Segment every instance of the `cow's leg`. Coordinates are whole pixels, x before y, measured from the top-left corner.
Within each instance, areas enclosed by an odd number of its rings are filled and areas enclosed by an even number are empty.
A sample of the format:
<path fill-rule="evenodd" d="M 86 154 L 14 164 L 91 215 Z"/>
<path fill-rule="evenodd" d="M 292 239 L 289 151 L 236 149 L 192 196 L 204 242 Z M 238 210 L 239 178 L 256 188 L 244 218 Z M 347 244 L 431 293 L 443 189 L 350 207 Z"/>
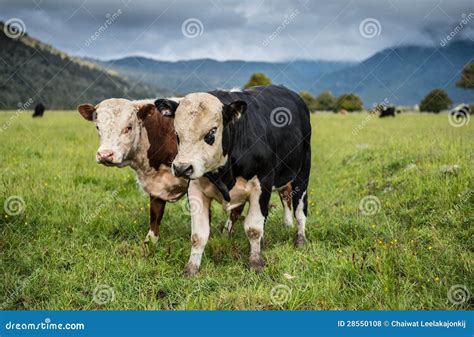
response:
<path fill-rule="evenodd" d="M 204 195 L 198 184 L 191 180 L 188 190 L 188 199 L 190 204 L 191 220 L 191 253 L 185 272 L 186 276 L 194 276 L 199 270 L 203 252 L 208 240 L 210 232 L 210 209 L 211 199 Z"/>
<path fill-rule="evenodd" d="M 268 214 L 268 209 L 271 193 L 272 184 L 270 179 L 264 179 L 261 181 L 256 183 L 257 186 L 250 192 L 249 203 L 249 210 L 244 222 L 244 228 L 247 236 L 250 242 L 250 258 L 249 260 L 251 268 L 257 271 L 261 271 L 263 268 L 265 263 L 261 255 L 261 242 L 263 237 L 265 220 Z"/>
<path fill-rule="evenodd" d="M 146 234 L 145 243 L 151 242 L 155 243 L 158 241 L 160 232 L 160 226 L 161 222 L 164 212 L 166 201 L 162 200 L 162 199 L 150 196 L 150 228 L 147 235 Z"/>
<path fill-rule="evenodd" d="M 302 247 L 306 240 L 305 230 L 306 222 L 308 211 L 308 199 L 307 190 L 309 178 L 310 168 L 310 164 L 311 157 L 309 149 L 307 152 L 301 169 L 294 181 L 292 182 L 293 196 L 293 202 L 294 214 L 296 218 L 297 222 L 297 232 L 295 242 L 296 247 Z"/>
<path fill-rule="evenodd" d="M 222 230 L 223 233 L 226 232 L 230 234 L 230 235 L 233 234 L 234 230 L 234 225 L 237 221 L 242 213 L 245 206 L 245 204 L 242 205 L 237 207 L 233 209 L 229 212 L 227 221 Z"/>
<path fill-rule="evenodd" d="M 307 211 L 307 191 L 305 190 L 302 194 L 297 196 L 298 198 L 293 198 L 293 204 L 295 211 L 295 215 L 297 222 L 297 233 L 295 241 L 295 245 L 298 247 L 302 247 L 306 240 L 305 229 L 306 225 Z"/>
<path fill-rule="evenodd" d="M 284 222 L 285 226 L 289 227 L 293 227 L 293 216 L 291 211 L 292 205 L 292 191 L 291 184 L 289 184 L 285 186 L 285 187 L 278 191 L 283 208 L 284 212 Z"/>

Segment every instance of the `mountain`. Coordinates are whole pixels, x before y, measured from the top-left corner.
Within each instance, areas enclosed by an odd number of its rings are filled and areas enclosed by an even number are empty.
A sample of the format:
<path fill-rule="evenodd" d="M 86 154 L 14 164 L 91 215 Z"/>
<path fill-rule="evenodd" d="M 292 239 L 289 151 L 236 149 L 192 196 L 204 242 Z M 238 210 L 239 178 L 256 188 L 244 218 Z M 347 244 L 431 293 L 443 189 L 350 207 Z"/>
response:
<path fill-rule="evenodd" d="M 474 41 L 457 41 L 443 47 L 404 46 L 386 49 L 359 63 L 320 61 L 303 61 L 272 63 L 266 62 L 225 61 L 221 62 L 210 59 L 171 62 L 161 61 L 140 57 L 130 57 L 98 63 L 124 75 L 160 87 L 166 87 L 170 92 L 184 94 L 189 92 L 212 90 L 218 88 L 229 89 L 235 87 L 242 87 L 253 72 L 262 72 L 269 76 L 275 84 L 283 84 L 296 91 L 306 90 L 316 94 L 328 90 L 337 95 L 347 92 L 353 92 L 360 95 L 367 107 L 387 99 L 390 104 L 405 105 L 418 104 L 425 95 L 434 88 L 445 88 L 455 103 L 474 102 L 474 92 L 457 88 L 455 84 L 464 65 L 472 60 L 474 53 Z"/>
<path fill-rule="evenodd" d="M 386 99 L 392 104 L 400 104 L 405 105 L 418 104 L 425 95 L 434 88 L 444 88 L 455 103 L 468 102 L 474 102 L 474 91 L 456 88 L 455 83 L 460 77 L 460 73 L 464 65 L 474 60 L 474 41 L 456 41 L 445 47 L 431 47 L 407 46 L 385 49 L 357 65 L 324 76 L 321 81 L 311 87 L 310 91 L 317 92 L 328 89 L 337 95 L 346 92 L 353 92 L 361 96 L 366 106 L 376 102 L 380 102 Z"/>
<path fill-rule="evenodd" d="M 4 33 L 4 24 L 0 22 L 0 109 L 15 108 L 31 99 L 35 103 L 42 102 L 47 109 L 74 108 L 79 104 L 85 102 L 95 103 L 107 98 L 114 97 L 140 98 L 162 96 L 159 90 L 150 85 L 144 85 L 134 80 L 123 78 L 115 72 L 106 70 L 95 64 L 79 58 L 70 56 L 25 34 L 17 39 L 12 39 Z"/>
<path fill-rule="evenodd" d="M 251 75 L 256 72 L 262 72 L 271 78 L 274 83 L 284 84 L 297 91 L 306 90 L 311 83 L 325 74 L 332 73 L 355 64 L 348 62 L 311 61 L 280 62 L 276 63 L 264 62 L 249 62 L 236 60 L 232 61 L 218 61 L 210 59 L 200 59 L 174 62 L 160 61 L 142 57 L 128 57 L 99 63 L 129 77 L 138 78 L 143 82 L 161 87 L 165 87 L 172 92 L 184 94 L 190 92 L 241 87 L 246 83 Z"/>
<path fill-rule="evenodd" d="M 456 41 L 444 47 L 403 46 L 386 49 L 359 63 L 343 62 L 298 60 L 293 62 L 272 62 L 218 61 L 210 59 L 202 59 L 172 62 L 155 60 L 137 56 L 107 61 L 102 61 L 73 57 L 25 34 L 18 39 L 11 39 L 4 33 L 4 25 L 0 21 L 0 109 L 14 108 L 32 98 L 35 103 L 42 102 L 49 108 L 74 108 L 77 104 L 88 101 L 93 103 L 112 97 L 140 98 L 165 96 L 190 92 L 243 87 L 252 73 L 263 72 L 272 79 L 273 83 L 282 84 L 296 91 L 309 91 L 315 94 L 328 90 L 337 96 L 348 91 L 360 95 L 366 107 L 385 100 L 391 104 L 404 105 L 417 104 L 433 88 L 444 88 L 455 103 L 474 103 L 474 91 L 456 88 L 455 84 L 464 65 L 472 61 L 474 54 L 474 41 Z"/>

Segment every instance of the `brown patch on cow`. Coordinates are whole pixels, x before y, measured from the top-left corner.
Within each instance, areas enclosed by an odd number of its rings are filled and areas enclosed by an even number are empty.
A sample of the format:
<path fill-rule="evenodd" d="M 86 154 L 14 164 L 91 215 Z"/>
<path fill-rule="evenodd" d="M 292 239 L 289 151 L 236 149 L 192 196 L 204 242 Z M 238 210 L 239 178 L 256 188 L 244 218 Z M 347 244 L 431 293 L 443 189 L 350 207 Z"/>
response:
<path fill-rule="evenodd" d="M 192 233 L 191 240 L 192 246 L 195 247 L 199 246 L 201 244 L 201 240 L 197 233 L 193 234 Z"/>
<path fill-rule="evenodd" d="M 163 114 L 155 112 L 148 115 L 145 119 L 143 123 L 147 133 L 150 144 L 150 147 L 147 152 L 150 166 L 156 170 L 160 170 L 160 165 L 163 164 L 167 166 L 171 166 L 171 163 L 176 156 L 177 152 L 177 139 L 173 123 L 173 119 L 161 115 Z"/>
<path fill-rule="evenodd" d="M 288 183 L 287 185 L 282 188 L 278 191 L 281 199 L 282 203 L 285 203 L 291 211 L 292 205 L 292 190 L 291 183 Z"/>
<path fill-rule="evenodd" d="M 154 113 L 157 113 L 157 110 L 154 104 L 147 104 L 143 106 L 142 106 L 137 113 L 137 117 L 142 121 L 146 119 L 146 118 Z"/>
<path fill-rule="evenodd" d="M 159 236 L 160 232 L 160 227 L 161 221 L 163 216 L 166 203 L 166 202 L 158 198 L 157 198 L 150 196 L 150 228 L 156 236 Z"/>
<path fill-rule="evenodd" d="M 228 229 L 229 234 L 231 235 L 234 233 L 235 227 L 235 223 L 237 222 L 241 215 L 244 209 L 245 205 L 246 204 L 242 204 L 231 211 L 229 219 L 231 222 L 231 228 Z"/>
<path fill-rule="evenodd" d="M 261 231 L 253 228 L 249 228 L 246 232 L 248 238 L 252 240 L 257 240 L 261 235 L 262 234 Z"/>

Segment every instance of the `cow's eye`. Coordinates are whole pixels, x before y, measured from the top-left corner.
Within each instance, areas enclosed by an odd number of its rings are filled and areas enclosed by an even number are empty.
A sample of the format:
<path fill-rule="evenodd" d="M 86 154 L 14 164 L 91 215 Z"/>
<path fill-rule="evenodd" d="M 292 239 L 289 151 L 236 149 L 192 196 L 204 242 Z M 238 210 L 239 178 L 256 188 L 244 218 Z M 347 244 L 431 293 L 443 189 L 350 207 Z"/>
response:
<path fill-rule="evenodd" d="M 214 143 L 215 139 L 215 134 L 217 129 L 218 128 L 214 127 L 205 135 L 204 140 L 207 144 L 212 145 Z"/>
<path fill-rule="evenodd" d="M 177 144 L 179 145 L 180 142 L 179 137 L 176 133 Z"/>
<path fill-rule="evenodd" d="M 99 128 L 96 124 L 96 129 L 99 130 Z"/>
<path fill-rule="evenodd" d="M 124 130 L 124 133 L 127 133 L 131 131 L 132 129 L 132 125 L 128 125 Z"/>

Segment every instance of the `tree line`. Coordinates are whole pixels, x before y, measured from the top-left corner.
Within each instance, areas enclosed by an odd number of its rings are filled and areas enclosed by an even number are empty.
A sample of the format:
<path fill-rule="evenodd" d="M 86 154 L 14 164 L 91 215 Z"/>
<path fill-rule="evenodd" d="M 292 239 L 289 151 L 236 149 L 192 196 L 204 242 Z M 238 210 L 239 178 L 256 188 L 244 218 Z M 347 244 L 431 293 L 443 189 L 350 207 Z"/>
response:
<path fill-rule="evenodd" d="M 330 91 L 325 91 L 316 96 L 306 90 L 299 93 L 311 112 L 318 111 L 332 111 L 336 112 L 343 111 L 351 112 L 364 110 L 364 105 L 362 99 L 357 95 L 353 93 L 345 93 L 339 96 L 334 96 Z M 430 91 L 421 101 L 419 105 L 420 112 L 431 112 L 438 113 L 443 110 L 449 109 L 453 103 L 445 90 L 437 88 Z M 474 90 L 474 63 L 470 63 L 465 66 L 462 71 L 461 76 L 456 85 L 461 88 L 470 90 Z M 259 85 L 268 85 L 272 84 L 271 78 L 262 73 L 253 73 L 244 87 L 245 89 Z"/>

